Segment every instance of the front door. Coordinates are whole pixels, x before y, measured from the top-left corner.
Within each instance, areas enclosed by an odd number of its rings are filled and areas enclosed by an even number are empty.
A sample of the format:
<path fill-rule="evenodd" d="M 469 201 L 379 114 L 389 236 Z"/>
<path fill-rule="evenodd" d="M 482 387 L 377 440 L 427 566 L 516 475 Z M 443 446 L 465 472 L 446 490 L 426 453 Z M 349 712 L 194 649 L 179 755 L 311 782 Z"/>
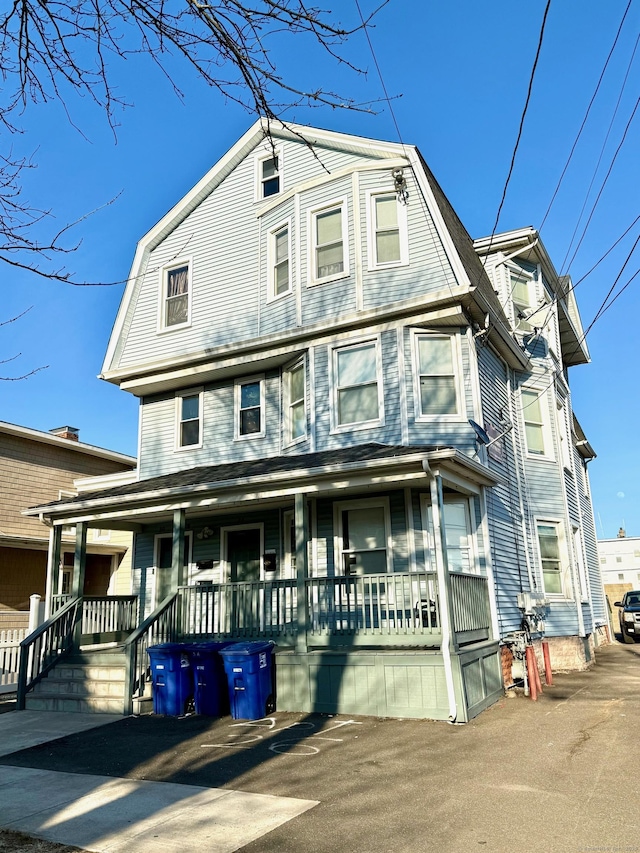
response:
<path fill-rule="evenodd" d="M 156 567 L 155 598 L 155 608 L 172 592 L 172 556 L 173 542 L 172 535 L 164 535 L 156 537 L 156 557 L 155 561 Z M 191 542 L 191 533 L 186 533 L 184 543 L 183 565 L 186 567 L 190 564 Z"/>
<path fill-rule="evenodd" d="M 261 577 L 262 536 L 260 528 L 245 528 L 226 531 L 227 561 L 229 568 L 229 578 L 231 582 L 248 582 L 259 581 Z"/>

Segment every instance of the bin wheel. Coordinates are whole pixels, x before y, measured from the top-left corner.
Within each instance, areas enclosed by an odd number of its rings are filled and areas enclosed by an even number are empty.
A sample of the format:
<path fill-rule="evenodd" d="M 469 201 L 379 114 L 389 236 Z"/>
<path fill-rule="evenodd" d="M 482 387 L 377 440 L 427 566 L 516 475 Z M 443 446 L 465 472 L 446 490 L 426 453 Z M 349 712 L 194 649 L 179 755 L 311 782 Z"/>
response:
<path fill-rule="evenodd" d="M 266 704 L 266 709 L 265 714 L 272 714 L 275 710 L 275 699 L 273 694 L 270 694 L 267 699 Z"/>

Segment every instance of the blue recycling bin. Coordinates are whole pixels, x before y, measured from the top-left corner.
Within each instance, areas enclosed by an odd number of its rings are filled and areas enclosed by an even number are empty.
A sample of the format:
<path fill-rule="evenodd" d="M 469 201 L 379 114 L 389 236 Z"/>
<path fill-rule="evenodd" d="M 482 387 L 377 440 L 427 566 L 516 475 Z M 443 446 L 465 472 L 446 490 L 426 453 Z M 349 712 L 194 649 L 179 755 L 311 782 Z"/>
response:
<path fill-rule="evenodd" d="M 220 656 L 219 651 L 229 645 L 230 641 L 221 642 L 207 641 L 206 642 L 185 644 L 184 647 L 190 659 L 194 685 L 194 709 L 196 714 L 211 716 L 222 716 L 229 713 L 227 682 L 222 658 Z"/>
<path fill-rule="evenodd" d="M 231 716 L 235 719 L 260 719 L 275 709 L 274 702 L 272 655 L 274 643 L 270 641 L 235 642 L 219 651 L 223 660 L 227 681 Z"/>
<path fill-rule="evenodd" d="M 191 665 L 183 645 L 176 643 L 166 643 L 148 647 L 147 652 L 149 656 L 153 691 L 153 713 L 174 716 L 186 714 L 187 704 L 193 695 L 193 679 Z"/>

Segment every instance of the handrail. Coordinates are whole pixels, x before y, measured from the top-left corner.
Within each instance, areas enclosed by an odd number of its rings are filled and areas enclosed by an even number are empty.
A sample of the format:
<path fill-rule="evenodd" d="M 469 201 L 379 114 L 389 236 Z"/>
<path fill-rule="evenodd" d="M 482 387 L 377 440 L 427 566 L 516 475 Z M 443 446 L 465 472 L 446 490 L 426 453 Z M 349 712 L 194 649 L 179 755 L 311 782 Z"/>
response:
<path fill-rule="evenodd" d="M 135 695 L 142 696 L 144 692 L 147 675 L 146 653 L 148 646 L 160 642 L 170 642 L 178 640 L 178 601 L 179 593 L 176 591 L 163 600 L 159 606 L 131 633 L 124 643 L 123 648 L 126 663 L 125 684 L 125 713 L 131 714 L 133 710 L 133 700 Z"/>
<path fill-rule="evenodd" d="M 24 710 L 27 692 L 35 686 L 63 655 L 69 654 L 73 646 L 74 629 L 78 618 L 78 612 L 82 605 L 82 598 L 78 597 L 69 601 L 59 610 L 24 639 L 20 644 L 20 659 L 17 692 L 17 710 Z"/>

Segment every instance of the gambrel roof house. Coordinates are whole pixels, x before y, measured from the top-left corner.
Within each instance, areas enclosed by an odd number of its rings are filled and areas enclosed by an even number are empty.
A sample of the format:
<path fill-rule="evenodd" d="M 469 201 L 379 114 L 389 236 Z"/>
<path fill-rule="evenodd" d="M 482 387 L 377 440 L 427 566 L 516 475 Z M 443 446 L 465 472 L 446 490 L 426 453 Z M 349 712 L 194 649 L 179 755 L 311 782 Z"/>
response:
<path fill-rule="evenodd" d="M 188 194 L 140 241 L 105 359 L 102 378 L 141 398 L 139 480 L 37 508 L 53 525 L 51 553 L 61 525 L 77 525 L 77 573 L 82 573 L 82 536 L 87 527 L 118 527 L 135 531 L 134 576 L 142 623 L 126 644 L 134 694 L 143 690 L 146 645 L 156 638 L 272 638 L 275 642 L 276 700 L 278 708 L 468 720 L 503 692 L 500 645 L 523 627 L 545 630 L 555 666 L 585 666 L 606 625 L 586 465 L 593 454 L 586 442 L 577 439 L 566 368 L 589 361 L 571 282 L 558 277 L 537 232 L 530 227 L 473 243 L 416 148 L 311 128 L 255 124 Z"/>

